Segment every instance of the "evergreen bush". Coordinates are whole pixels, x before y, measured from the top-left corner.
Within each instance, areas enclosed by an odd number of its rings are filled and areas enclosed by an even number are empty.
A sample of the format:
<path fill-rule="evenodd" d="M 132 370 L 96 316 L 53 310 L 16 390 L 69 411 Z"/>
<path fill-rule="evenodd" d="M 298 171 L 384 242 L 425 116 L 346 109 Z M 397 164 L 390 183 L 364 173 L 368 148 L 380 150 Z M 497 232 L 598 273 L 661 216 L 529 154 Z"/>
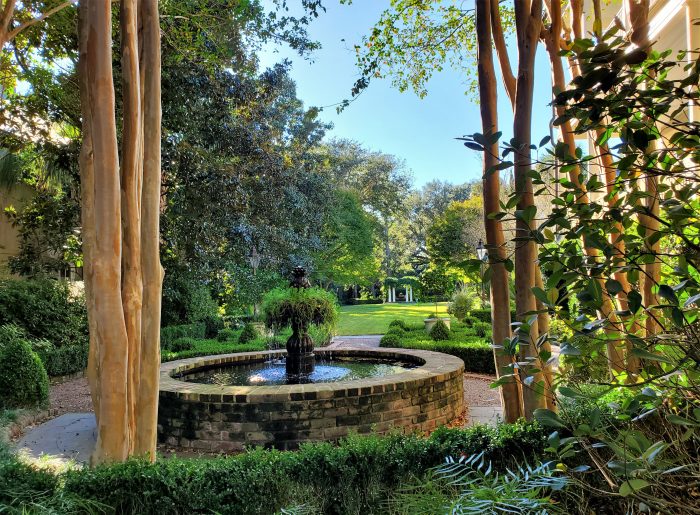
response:
<path fill-rule="evenodd" d="M 173 352 L 177 353 L 194 349 L 196 345 L 196 340 L 188 337 L 182 337 L 177 339 L 170 344 L 169 350 Z"/>
<path fill-rule="evenodd" d="M 450 330 L 447 326 L 442 320 L 438 320 L 431 329 L 430 334 L 431 338 L 435 341 L 442 341 L 450 339 Z"/>
<path fill-rule="evenodd" d="M 409 330 L 407 325 L 403 320 L 399 319 L 394 319 L 389 325 L 389 329 L 397 328 L 403 331 Z"/>
<path fill-rule="evenodd" d="M 390 333 L 387 333 L 381 338 L 380 343 L 380 347 L 396 347 L 400 346 L 401 341 L 398 335 Z"/>
<path fill-rule="evenodd" d="M 250 342 L 254 340 L 259 337 L 258 331 L 254 325 L 248 322 L 244 327 L 238 338 L 238 342 L 241 344 L 245 344 Z"/>
<path fill-rule="evenodd" d="M 48 376 L 38 355 L 32 350 L 28 341 L 22 337 L 22 331 L 12 326 L 0 326 L 0 406 L 5 409 L 31 407 L 44 403 L 48 398 Z"/>

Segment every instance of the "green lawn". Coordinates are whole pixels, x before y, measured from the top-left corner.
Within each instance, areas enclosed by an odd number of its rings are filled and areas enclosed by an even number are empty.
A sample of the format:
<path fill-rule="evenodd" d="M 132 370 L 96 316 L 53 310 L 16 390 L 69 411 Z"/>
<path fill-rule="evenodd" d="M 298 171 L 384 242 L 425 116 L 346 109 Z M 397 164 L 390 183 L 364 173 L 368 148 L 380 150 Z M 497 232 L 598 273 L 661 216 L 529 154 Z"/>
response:
<path fill-rule="evenodd" d="M 419 323 L 433 314 L 435 310 L 435 303 L 419 303 L 415 304 L 393 303 L 389 304 L 346 306 L 341 307 L 339 323 L 336 331 L 338 335 L 382 334 L 386 332 L 391 321 L 397 318 L 409 323 Z M 447 316 L 447 302 L 438 303 L 439 315 Z"/>

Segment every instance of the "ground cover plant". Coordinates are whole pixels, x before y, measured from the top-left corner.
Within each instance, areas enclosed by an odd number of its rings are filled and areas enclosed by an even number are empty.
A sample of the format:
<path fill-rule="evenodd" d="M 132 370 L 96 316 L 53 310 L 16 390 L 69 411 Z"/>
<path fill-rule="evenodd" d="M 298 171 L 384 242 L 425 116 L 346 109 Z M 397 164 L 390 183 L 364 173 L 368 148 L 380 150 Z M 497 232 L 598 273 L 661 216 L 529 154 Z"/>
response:
<path fill-rule="evenodd" d="M 427 350 L 453 355 L 465 361 L 465 371 L 493 374 L 495 370 L 493 356 L 493 352 L 490 341 L 490 329 L 485 329 L 474 323 L 475 327 L 454 320 L 451 324 L 451 330 L 442 334 L 448 338 L 436 340 L 432 335 L 427 333 L 423 323 L 414 322 L 410 324 L 401 322 L 392 326 L 380 341 L 380 347 L 388 347 Z"/>

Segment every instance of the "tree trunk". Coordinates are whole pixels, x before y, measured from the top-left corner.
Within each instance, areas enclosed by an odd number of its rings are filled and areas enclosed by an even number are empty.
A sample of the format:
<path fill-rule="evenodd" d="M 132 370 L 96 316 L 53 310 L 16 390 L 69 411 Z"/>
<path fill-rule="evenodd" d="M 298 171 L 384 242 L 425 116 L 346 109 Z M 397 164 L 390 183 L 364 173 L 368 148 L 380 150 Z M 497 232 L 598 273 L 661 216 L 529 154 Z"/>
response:
<path fill-rule="evenodd" d="M 530 151 L 534 77 L 535 53 L 542 23 L 542 0 L 515 1 L 516 28 L 518 44 L 518 69 L 516 87 L 513 133 L 518 148 L 515 154 L 515 169 L 514 174 L 516 193 L 519 198 L 516 208 L 521 214 L 531 212 L 535 205 L 531 178 L 527 176 L 532 164 Z M 521 322 L 531 317 L 526 314 L 538 310 L 532 289 L 535 284 L 535 270 L 537 259 L 536 244 L 529 238 L 532 228 L 532 221 L 521 217 L 516 222 L 516 237 L 524 240 L 516 240 L 515 263 L 516 315 Z M 543 375 L 541 371 L 531 373 L 523 385 L 523 397 L 524 415 L 528 420 L 532 419 L 534 410 L 546 407 Z M 537 361 L 536 343 L 539 336 L 538 325 L 536 317 L 527 331 L 521 328 L 519 332 L 521 353 L 524 361 L 530 359 Z"/>
<path fill-rule="evenodd" d="M 140 427 L 136 437 L 135 454 L 146 455 L 155 461 L 160 358 L 160 336 L 162 285 L 164 274 L 160 261 L 160 236 L 159 221 L 161 206 L 161 60 L 159 16 L 157 0 L 141 0 L 140 8 L 142 48 L 141 63 L 143 110 L 143 186 L 141 204 L 141 265 L 143 276 L 142 336 L 140 372 L 141 379 L 137 407 Z"/>
<path fill-rule="evenodd" d="M 119 166 L 112 63 L 111 1 L 100 0 L 80 3 L 80 60 L 79 65 L 83 119 L 83 145 L 80 162 L 83 199 L 83 225 L 86 281 L 91 344 L 88 373 L 98 424 L 98 437 L 92 463 L 121 461 L 134 454 L 155 458 L 160 347 L 159 339 L 161 290 L 163 274 L 159 259 L 160 172 L 160 35 L 156 0 L 122 0 L 120 12 L 123 89 L 123 128 L 121 170 Z"/>
<path fill-rule="evenodd" d="M 491 276 L 491 308 L 493 341 L 495 345 L 502 345 L 504 341 L 511 337 L 509 277 L 504 264 L 506 257 L 505 240 L 501 221 L 488 215 L 500 211 L 500 181 L 498 172 L 486 173 L 490 168 L 498 164 L 498 143 L 494 141 L 485 148 L 482 180 L 483 188 L 484 220 Z M 497 94 L 495 74 L 491 44 L 491 8 L 492 0 L 476 0 L 476 21 L 478 44 L 478 75 L 482 129 L 484 135 L 487 139 L 498 131 L 497 118 Z M 513 375 L 509 382 L 501 386 L 500 391 L 505 421 L 511 423 L 522 417 L 522 393 L 517 375 Z M 514 374 L 513 358 L 494 348 L 494 356 L 498 378 L 505 372 Z"/>
<path fill-rule="evenodd" d="M 111 9 L 110 0 L 95 0 L 88 3 L 84 22 L 86 70 L 88 88 L 86 101 L 90 112 L 89 128 L 91 135 L 94 160 L 94 186 L 95 196 L 92 219 L 85 222 L 94 223 L 94 231 L 97 236 L 91 258 L 92 276 L 90 280 L 97 334 L 97 379 L 99 392 L 97 445 L 93 457 L 95 462 L 126 459 L 129 453 L 127 393 L 128 342 L 121 297 L 121 257 L 122 253 L 120 189 L 118 151 L 115 117 L 115 100 L 112 71 Z"/>

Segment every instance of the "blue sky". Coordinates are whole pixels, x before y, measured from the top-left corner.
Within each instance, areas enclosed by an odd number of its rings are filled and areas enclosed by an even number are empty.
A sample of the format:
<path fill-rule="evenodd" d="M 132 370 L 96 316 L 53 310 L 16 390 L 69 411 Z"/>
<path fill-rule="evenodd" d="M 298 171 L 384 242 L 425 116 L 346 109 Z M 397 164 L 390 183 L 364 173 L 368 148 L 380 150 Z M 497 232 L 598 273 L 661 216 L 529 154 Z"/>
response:
<path fill-rule="evenodd" d="M 401 93 L 392 87 L 389 80 L 375 80 L 361 96 L 339 115 L 333 106 L 324 109 L 320 118 L 335 125 L 329 136 L 355 139 L 372 149 L 392 154 L 404 159 L 418 186 L 435 179 L 458 183 L 479 178 L 481 169 L 479 154 L 466 148 L 453 138 L 481 131 L 479 105 L 465 94 L 464 80 L 459 71 L 446 70 L 435 75 L 429 84 L 427 97 L 421 100 L 412 92 Z M 298 95 L 308 106 L 329 106 L 350 97 L 350 90 L 358 76 L 353 48 L 377 21 L 382 11 L 388 7 L 388 0 L 354 0 L 350 6 L 338 4 L 337 0 L 324 1 L 327 11 L 309 25 L 309 35 L 324 47 L 315 53 L 311 60 L 305 61 L 286 49 L 266 49 L 260 54 L 261 66 L 268 66 L 287 57 L 293 62 L 292 76 L 297 83 Z M 538 141 L 549 133 L 548 124 L 551 117 L 549 68 L 545 52 L 540 46 L 536 68 L 540 72 L 536 84 L 533 114 L 533 140 Z M 499 88 L 500 129 L 509 140 L 512 133 L 511 109 L 504 91 Z M 516 64 L 515 43 L 512 39 L 508 41 L 512 62 Z"/>

